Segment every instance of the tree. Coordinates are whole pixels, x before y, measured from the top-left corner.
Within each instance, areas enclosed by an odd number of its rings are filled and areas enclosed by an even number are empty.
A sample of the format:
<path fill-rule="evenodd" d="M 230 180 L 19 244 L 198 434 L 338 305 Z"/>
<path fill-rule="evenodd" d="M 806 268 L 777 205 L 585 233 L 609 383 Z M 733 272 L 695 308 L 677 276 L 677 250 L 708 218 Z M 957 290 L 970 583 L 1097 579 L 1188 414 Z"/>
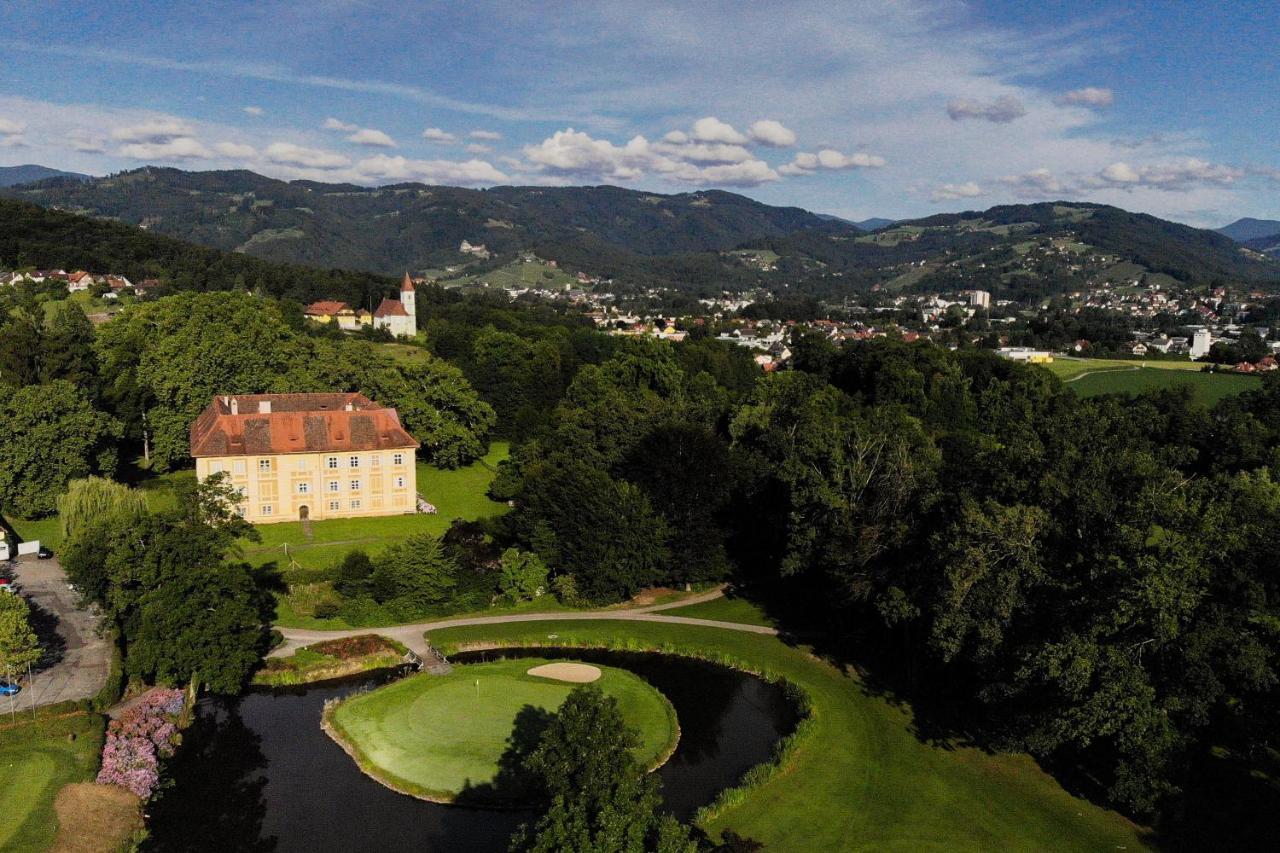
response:
<path fill-rule="evenodd" d="M 64 379 L 83 389 L 92 399 L 98 395 L 98 375 L 96 354 L 93 349 L 94 333 L 93 326 L 78 304 L 68 299 L 55 302 L 47 320 L 41 343 L 40 382 L 49 382 L 56 379 Z"/>
<path fill-rule="evenodd" d="M 511 850 L 533 853 L 637 853 L 648 850 L 690 850 L 678 830 L 668 825 L 661 829 L 662 847 L 658 846 L 661 822 L 657 815 L 660 799 L 656 777 L 645 774 L 630 751 L 639 743 L 637 734 L 625 725 L 616 700 L 592 685 L 575 688 L 567 697 L 525 764 L 529 772 L 540 781 L 548 806 L 535 822 L 522 826 L 513 837 Z"/>
<path fill-rule="evenodd" d="M 0 597 L 0 673 L 7 677 L 21 673 L 40 659 L 41 651 L 37 637 L 30 624 L 30 608 L 24 598 L 16 594 L 2 593 Z"/>
<path fill-rule="evenodd" d="M 548 569 L 536 553 L 519 551 L 513 547 L 503 552 L 501 556 L 499 584 L 500 591 L 512 603 L 533 600 L 547 591 Z"/>
<path fill-rule="evenodd" d="M 408 611 L 418 612 L 447 601 L 457 584 L 458 567 L 456 562 L 448 553 L 439 539 L 429 534 L 415 534 L 389 547 L 376 561 L 369 583 L 375 599 L 380 603 L 392 603 Z"/>
<path fill-rule="evenodd" d="M 146 511 L 145 495 L 141 492 L 107 478 L 91 476 L 83 479 L 72 480 L 67 487 L 67 492 L 57 498 L 57 510 L 61 532 L 64 540 L 72 539 L 80 529 L 90 524 L 105 520 L 121 524 L 127 524 L 140 518 Z"/>
<path fill-rule="evenodd" d="M 27 312 L 18 312 L 12 319 L 0 326 L 0 383 L 6 383 L 16 388 L 38 383 L 40 376 L 40 361 L 42 349 L 42 338 L 40 325 Z"/>
<path fill-rule="evenodd" d="M 35 517 L 55 511 L 57 498 L 70 480 L 98 473 L 109 475 L 114 472 L 117 460 L 115 441 L 121 434 L 120 424 L 109 416 L 94 409 L 84 392 L 66 380 L 56 380 L 47 384 L 28 386 L 14 392 L 7 392 L 0 385 L 0 503 L 20 517 Z"/>

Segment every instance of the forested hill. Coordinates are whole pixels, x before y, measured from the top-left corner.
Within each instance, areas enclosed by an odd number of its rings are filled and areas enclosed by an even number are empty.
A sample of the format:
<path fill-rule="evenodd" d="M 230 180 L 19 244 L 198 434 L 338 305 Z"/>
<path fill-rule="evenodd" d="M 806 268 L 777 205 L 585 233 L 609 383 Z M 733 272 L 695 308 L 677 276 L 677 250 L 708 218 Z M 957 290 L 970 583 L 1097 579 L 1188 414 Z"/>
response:
<path fill-rule="evenodd" d="M 273 262 L 248 255 L 217 250 L 115 222 L 93 219 L 14 200 L 0 198 L 0 268 L 55 268 L 121 274 L 135 282 L 155 277 L 172 290 L 202 291 L 248 289 L 305 302 L 321 298 L 337 298 L 364 306 L 397 289 L 394 279 L 365 272 L 325 269 Z"/>
<path fill-rule="evenodd" d="M 238 250 L 274 260 L 393 273 L 456 262 L 461 241 L 484 245 L 496 253 L 513 252 L 549 242 L 565 243 L 587 234 L 618 250 L 646 255 L 726 250 L 751 240 L 784 235 L 807 229 L 845 234 L 860 233 L 848 224 L 827 221 L 800 208 L 774 207 L 719 190 L 665 196 L 614 187 L 499 187 L 487 190 L 407 184 L 373 188 L 342 184 L 274 180 L 248 171 L 187 172 L 175 169 L 149 167 L 82 183 L 54 179 L 11 190 L 10 194 L 36 203 L 146 227 L 153 231 L 226 250 Z"/>
<path fill-rule="evenodd" d="M 87 180 L 91 177 L 85 174 L 63 171 L 35 164 L 26 164 L 14 166 L 0 166 L 0 187 L 4 187 L 35 182 L 52 178 L 64 178 L 74 180 Z"/>
<path fill-rule="evenodd" d="M 406 184 L 375 188 L 304 181 L 283 182 L 246 171 L 196 172 L 150 167 L 84 182 L 53 179 L 0 191 L 41 205 L 118 221 L 210 247 L 285 263 L 363 270 L 385 275 L 468 267 L 460 275 L 480 274 L 529 250 L 569 268 L 636 287 L 669 286 L 697 295 L 762 288 L 781 294 L 837 299 L 879 288 L 891 293 L 985 289 L 997 297 L 1026 301 L 1092 288 L 1104 283 L 1202 287 L 1239 284 L 1269 288 L 1280 286 L 1280 262 L 1251 246 L 1238 244 L 1224 235 L 1104 205 L 1066 201 L 1011 205 L 890 223 L 869 234 L 852 223 L 790 207 L 772 207 L 732 193 L 712 191 L 662 195 L 613 187 L 498 187 L 486 190 Z M 459 251 L 463 241 L 486 246 L 496 257 L 486 262 Z"/>

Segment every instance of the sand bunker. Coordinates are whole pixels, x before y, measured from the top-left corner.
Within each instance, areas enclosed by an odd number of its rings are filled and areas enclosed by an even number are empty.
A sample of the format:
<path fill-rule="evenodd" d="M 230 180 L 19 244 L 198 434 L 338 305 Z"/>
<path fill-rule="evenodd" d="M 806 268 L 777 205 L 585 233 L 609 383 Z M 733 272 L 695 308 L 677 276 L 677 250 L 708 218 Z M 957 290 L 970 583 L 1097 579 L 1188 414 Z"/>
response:
<path fill-rule="evenodd" d="M 560 662 L 541 665 L 528 669 L 527 674 L 540 677 L 575 683 L 589 683 L 598 680 L 602 674 L 599 668 L 592 665 L 577 663 Z"/>

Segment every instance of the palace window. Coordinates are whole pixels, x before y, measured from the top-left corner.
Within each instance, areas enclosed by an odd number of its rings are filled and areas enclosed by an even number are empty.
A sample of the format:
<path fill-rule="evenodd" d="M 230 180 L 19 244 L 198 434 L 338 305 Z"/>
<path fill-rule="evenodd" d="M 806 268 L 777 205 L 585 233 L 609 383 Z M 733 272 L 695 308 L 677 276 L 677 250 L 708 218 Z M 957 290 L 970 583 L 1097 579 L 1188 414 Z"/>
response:
<path fill-rule="evenodd" d="M 350 483 L 350 491 L 359 491 L 361 487 L 361 484 L 359 480 L 351 480 Z"/>
<path fill-rule="evenodd" d="M 379 454 L 373 454 L 371 457 L 371 466 L 377 468 L 375 467 L 380 467 L 381 462 L 381 458 Z"/>
<path fill-rule="evenodd" d="M 336 492 L 340 491 L 340 485 L 339 481 L 328 481 L 328 490 L 331 492 Z"/>
<path fill-rule="evenodd" d="M 272 460 L 268 458 L 258 460 L 258 470 L 261 472 L 268 472 L 272 470 Z"/>
<path fill-rule="evenodd" d="M 402 475 L 395 478 L 395 488 L 403 488 L 405 485 L 405 479 Z"/>
<path fill-rule="evenodd" d="M 264 516 L 271 515 L 273 514 L 273 506 L 269 504 L 263 504 L 260 509 L 260 514 Z"/>
<path fill-rule="evenodd" d="M 358 499 L 354 499 L 350 501 L 350 509 L 359 509 L 361 506 L 361 501 Z"/>
<path fill-rule="evenodd" d="M 297 490 L 299 494 L 305 494 L 309 492 L 309 483 L 305 482 L 297 483 Z"/>
<path fill-rule="evenodd" d="M 330 510 L 335 511 L 339 510 L 340 506 L 340 502 L 335 500 L 329 502 L 328 506 Z"/>
<path fill-rule="evenodd" d="M 235 475 L 244 475 L 246 472 L 246 463 L 242 460 L 237 460 L 233 462 L 232 470 Z"/>
<path fill-rule="evenodd" d="M 404 464 L 404 455 L 401 453 L 395 453 L 393 456 L 393 464 L 398 466 Z"/>
<path fill-rule="evenodd" d="M 337 457 L 328 457 L 327 462 L 327 467 L 330 469 L 337 469 L 339 466 L 339 461 Z"/>
<path fill-rule="evenodd" d="M 349 459 L 349 467 L 354 469 L 359 467 L 360 460 L 358 456 L 350 456 Z"/>

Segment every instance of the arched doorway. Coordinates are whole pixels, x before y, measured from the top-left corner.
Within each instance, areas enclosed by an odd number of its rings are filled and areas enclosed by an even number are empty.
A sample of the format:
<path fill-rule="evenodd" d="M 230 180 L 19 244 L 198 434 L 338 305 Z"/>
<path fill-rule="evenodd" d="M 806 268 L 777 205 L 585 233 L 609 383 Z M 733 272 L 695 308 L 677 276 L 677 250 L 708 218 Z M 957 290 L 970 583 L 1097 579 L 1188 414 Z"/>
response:
<path fill-rule="evenodd" d="M 304 521 L 309 519 L 309 507 L 306 505 L 302 505 L 299 509 L 299 519 Z"/>

